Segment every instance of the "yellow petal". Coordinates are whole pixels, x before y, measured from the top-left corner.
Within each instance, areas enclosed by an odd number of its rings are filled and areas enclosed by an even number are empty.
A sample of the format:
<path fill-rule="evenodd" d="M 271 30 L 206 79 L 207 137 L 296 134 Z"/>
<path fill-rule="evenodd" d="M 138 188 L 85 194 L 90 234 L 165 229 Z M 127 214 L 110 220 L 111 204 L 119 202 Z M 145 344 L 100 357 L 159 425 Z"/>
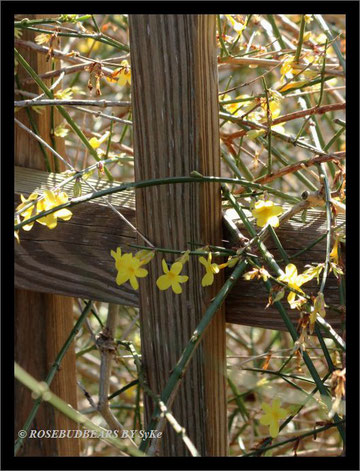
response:
<path fill-rule="evenodd" d="M 171 281 L 167 275 L 162 275 L 157 279 L 156 283 L 159 289 L 162 290 L 167 290 L 171 285 Z"/>
<path fill-rule="evenodd" d="M 136 290 L 138 289 L 139 285 L 136 277 L 135 276 L 131 276 L 133 277 L 130 277 L 130 283 L 133 289 Z"/>
<path fill-rule="evenodd" d="M 177 294 L 178 294 L 182 293 L 182 289 L 180 284 L 176 281 L 175 280 L 172 284 L 172 288 L 174 293 Z"/>
<path fill-rule="evenodd" d="M 165 260 L 166 259 L 162 259 L 162 266 L 164 273 L 168 273 L 169 271 L 167 264 Z M 165 289 L 167 289 L 166 287 Z"/>
<path fill-rule="evenodd" d="M 171 268 L 171 272 L 175 274 L 176 275 L 178 275 L 181 271 L 183 267 L 183 266 L 180 262 L 176 262 L 172 264 Z"/>
<path fill-rule="evenodd" d="M 129 275 L 123 272 L 119 272 L 116 278 L 116 281 L 117 285 L 121 285 L 128 281 L 129 279 Z"/>

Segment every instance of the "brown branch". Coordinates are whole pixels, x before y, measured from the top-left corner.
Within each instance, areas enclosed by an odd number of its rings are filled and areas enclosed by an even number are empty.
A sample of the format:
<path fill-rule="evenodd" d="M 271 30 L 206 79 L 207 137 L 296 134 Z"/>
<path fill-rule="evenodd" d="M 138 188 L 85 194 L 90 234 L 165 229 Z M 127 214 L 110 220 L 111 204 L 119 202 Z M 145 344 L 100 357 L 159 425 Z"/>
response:
<path fill-rule="evenodd" d="M 131 107 L 131 101 L 122 101 L 106 100 L 102 99 L 98 100 L 84 100 L 74 99 L 70 100 L 56 99 L 44 99 L 42 100 L 23 100 L 14 102 L 14 106 L 18 107 L 39 106 L 51 106 L 55 105 L 70 106 L 84 106 L 117 107 Z"/>
<path fill-rule="evenodd" d="M 274 67 L 280 65 L 284 62 L 270 59 L 248 58 L 243 58 L 226 57 L 224 58 L 218 58 L 219 66 L 230 64 L 237 65 L 243 65 L 245 66 L 250 65 L 254 65 L 267 68 L 268 67 Z M 340 76 L 344 76 L 344 72 L 335 68 L 339 65 L 331 64 L 326 64 L 325 73 L 327 75 Z M 299 62 L 298 64 L 293 64 L 293 68 L 297 70 L 308 66 L 308 64 L 303 63 Z M 321 71 L 321 67 L 312 65 L 307 69 L 316 71 L 320 73 Z"/>
<path fill-rule="evenodd" d="M 343 160 L 346 156 L 346 152 L 338 152 L 331 155 L 321 155 L 311 159 L 300 161 L 282 168 L 279 170 L 263 177 L 259 178 L 254 181 L 255 183 L 264 184 L 270 182 L 274 180 L 290 173 L 293 173 L 306 167 L 310 167 L 316 164 L 327 162 L 333 160 Z M 247 190 L 243 187 L 233 192 L 236 194 L 240 194 Z"/>
<path fill-rule="evenodd" d="M 89 59 L 82 58 L 75 55 L 70 55 L 62 51 L 57 49 L 53 49 L 52 52 L 53 57 L 64 60 L 70 63 L 79 65 L 80 64 L 84 66 L 84 67 L 96 61 Z M 48 54 L 50 48 L 46 46 L 37 44 L 31 41 L 27 41 L 19 39 L 15 39 L 15 46 L 21 47 L 32 50 L 42 54 Z M 102 66 L 102 70 L 104 73 L 104 75 L 108 76 L 112 74 L 113 70 Z M 56 75 L 50 75 L 53 73 L 52 71 L 45 74 L 41 74 L 39 78 L 50 78 Z M 25 79 L 22 83 L 31 83 L 33 79 Z M 61 73 L 61 69 L 57 72 Z"/>
<path fill-rule="evenodd" d="M 281 123 L 286 122 L 293 120 L 302 118 L 310 115 L 317 114 L 323 114 L 332 111 L 345 110 L 347 104 L 343 103 L 335 103 L 331 104 L 325 105 L 319 107 L 315 106 L 315 107 L 304 110 L 298 111 L 281 116 L 273 120 L 272 123 L 273 126 Z M 236 138 L 244 136 L 249 131 L 243 130 L 233 133 L 229 134 L 221 133 L 221 137 L 224 141 L 227 140 L 232 140 Z M 250 126 L 250 124 L 248 121 L 244 121 L 239 118 L 238 121 Z"/>

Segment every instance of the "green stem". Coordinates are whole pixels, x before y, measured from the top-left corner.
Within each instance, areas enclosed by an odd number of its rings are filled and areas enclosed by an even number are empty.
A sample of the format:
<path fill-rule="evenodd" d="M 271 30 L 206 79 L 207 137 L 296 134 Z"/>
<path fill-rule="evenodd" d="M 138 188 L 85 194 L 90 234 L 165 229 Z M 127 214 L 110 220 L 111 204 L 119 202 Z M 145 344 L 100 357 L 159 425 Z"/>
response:
<path fill-rule="evenodd" d="M 199 174 L 199 176 L 189 177 L 171 177 L 133 182 L 126 183 L 75 198 L 68 202 L 45 211 L 43 211 L 25 220 L 14 226 L 14 229 L 17 230 L 29 223 L 62 209 L 72 207 L 85 202 L 115 193 L 129 190 L 167 184 L 186 183 L 200 183 L 204 182 L 221 183 L 221 182 L 238 184 L 254 188 L 263 190 L 278 196 L 282 196 L 282 193 L 268 186 L 257 184 L 244 180 L 229 178 L 213 177 L 203 176 Z M 297 198 L 291 198 L 296 203 L 300 200 Z"/>
<path fill-rule="evenodd" d="M 261 450 L 261 454 L 262 453 L 268 450 L 279 447 L 284 445 L 304 438 L 310 436 L 312 436 L 335 426 L 343 425 L 345 423 L 345 419 L 341 419 L 337 424 L 329 424 L 310 431 L 277 443 L 275 444 L 264 447 L 259 450 L 249 453 L 242 455 L 241 458 L 244 457 L 248 457 L 257 455 Z"/>
<path fill-rule="evenodd" d="M 122 440 L 109 435 L 109 431 L 95 424 L 84 415 L 79 412 L 49 390 L 46 384 L 38 382 L 21 367 L 15 362 L 15 378 L 34 393 L 40 400 L 44 400 L 50 404 L 55 408 L 75 422 L 80 424 L 86 429 L 94 431 L 98 433 L 98 437 L 121 451 L 125 452 L 132 456 L 145 456 L 140 451 L 132 446 L 124 445 Z"/>
<path fill-rule="evenodd" d="M 167 407 L 170 407 L 169 401 L 173 398 L 190 361 L 197 347 L 213 317 L 227 296 L 237 280 L 243 273 L 247 265 L 247 261 L 240 261 L 232 273 L 209 306 L 200 322 L 196 328 L 190 340 L 184 350 L 177 364 L 171 374 L 161 395 L 161 399 Z M 156 407 L 147 430 L 156 429 L 159 421 L 161 412 L 158 406 Z M 142 442 L 139 448 L 142 451 L 146 451 L 149 445 L 149 439 Z"/>
<path fill-rule="evenodd" d="M 56 105 L 57 108 L 62 115 L 87 148 L 89 152 L 95 159 L 97 161 L 101 160 L 96 151 L 91 145 L 83 133 L 62 105 Z M 15 56 L 28 73 L 49 98 L 52 99 L 54 98 L 53 92 L 48 88 L 38 75 L 21 55 L 14 47 Z M 106 167 L 105 171 L 108 177 L 109 181 L 113 181 L 113 178 Z"/>
<path fill-rule="evenodd" d="M 303 44 L 303 38 L 305 30 L 305 16 L 303 13 L 301 20 L 300 30 L 299 33 L 298 44 L 294 58 L 294 62 L 298 63 L 300 58 L 302 46 Z"/>
<path fill-rule="evenodd" d="M 62 361 L 72 342 L 76 335 L 79 331 L 87 316 L 92 306 L 92 301 L 89 301 L 83 311 L 69 335 L 51 367 L 45 380 L 46 385 L 50 386 L 55 375 L 59 369 Z M 39 397 L 35 402 L 31 411 L 22 428 L 22 430 L 28 431 L 33 422 L 42 401 L 42 397 Z M 24 438 L 19 437 L 15 442 L 14 451 L 15 456 L 22 445 Z"/>
<path fill-rule="evenodd" d="M 219 40 L 221 46 L 221 50 L 222 54 L 220 55 L 224 55 L 223 54 L 228 57 L 229 56 L 229 52 L 227 50 L 226 46 L 222 37 L 222 31 L 220 15 L 217 15 L 218 30 Z"/>
<path fill-rule="evenodd" d="M 274 35 L 279 43 L 281 48 L 282 49 L 286 49 L 286 44 L 285 44 L 281 34 L 278 27 L 277 26 L 274 18 L 273 15 L 267 15 L 267 18 L 272 27 Z"/>

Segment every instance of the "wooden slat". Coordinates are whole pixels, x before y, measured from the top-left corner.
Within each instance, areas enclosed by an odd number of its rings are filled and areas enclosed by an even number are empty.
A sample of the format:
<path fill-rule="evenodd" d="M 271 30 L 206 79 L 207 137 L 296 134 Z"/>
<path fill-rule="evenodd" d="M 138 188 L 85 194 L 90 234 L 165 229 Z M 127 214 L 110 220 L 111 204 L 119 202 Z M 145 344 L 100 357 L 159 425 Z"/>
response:
<path fill-rule="evenodd" d="M 272 306 L 265 310 L 268 300 L 268 294 L 261 281 L 247 281 L 240 279 L 228 297 L 226 304 L 226 318 L 228 322 L 279 330 L 287 330 L 276 308 Z M 291 257 L 312 243 L 326 232 L 326 218 L 325 211 L 317 208 L 308 209 L 305 224 L 300 219 L 300 213 L 275 231 L 288 256 Z M 296 265 L 300 274 L 304 270 L 306 265 L 312 263 L 324 263 L 326 251 L 326 237 L 319 243 L 309 250 L 291 259 L 291 263 Z M 338 283 L 336 277 L 331 273 L 328 278 L 325 293 L 326 302 L 333 305 L 340 306 Z M 336 331 L 341 332 L 343 320 L 339 313 L 331 309 L 327 309 L 326 319 Z M 272 238 L 270 236 L 266 241 L 266 246 L 276 259 L 282 258 Z M 316 279 L 302 286 L 307 293 L 316 295 L 319 289 Z M 285 298 L 283 304 L 287 311 L 291 320 L 296 324 L 299 317 L 299 311 L 290 309 Z M 233 222 L 237 224 L 243 233 L 247 236 L 246 231 L 236 215 L 231 212 Z M 338 219 L 339 224 L 344 221 L 344 216 L 340 215 Z M 284 261 L 280 268 L 286 269 Z"/>
<path fill-rule="evenodd" d="M 60 220 L 57 228 L 50 230 L 37 223 L 30 232 L 20 231 L 21 245 L 15 244 L 15 286 L 24 288 L 67 295 L 77 296 L 132 306 L 138 306 L 138 294 L 127 285 L 119 287 L 115 284 L 116 271 L 110 252 L 120 245 L 125 252 L 131 250 L 129 244 L 136 243 L 136 236 L 100 198 L 73 208 L 73 216 L 70 221 L 64 222 Z M 267 302 L 267 294 L 260 281 L 247 282 L 240 280 L 228 297 L 226 303 L 226 322 L 280 330 L 287 330 L 275 308 L 271 307 L 265 310 Z M 325 233 L 325 212 L 320 209 L 308 209 L 305 225 L 294 218 L 277 229 L 278 235 L 288 255 L 293 255 Z M 28 195 L 37 188 L 52 188 L 63 180 L 63 176 L 25 168 L 15 167 L 15 201 L 19 203 L 19 194 Z M 111 200 L 115 207 L 125 215 L 131 223 L 135 224 L 135 201 L 134 192 L 128 192 L 111 194 Z M 323 262 L 325 255 L 325 239 L 313 248 L 292 260 L 301 271 L 306 264 Z M 329 304 L 339 305 L 337 279 L 330 273 L 326 289 L 326 299 Z M 339 332 L 341 328 L 341 318 L 336 311 L 327 310 L 327 320 Z M 98 190 L 111 186 L 106 180 L 88 179 Z M 276 257 L 280 257 L 273 241 L 270 237 L 265 244 Z M 305 291 L 317 293 L 316 282 L 304 285 Z M 284 304 L 293 322 L 297 323 L 298 311 L 291 310 Z M 71 197 L 73 182 L 64 187 Z M 230 211 L 231 218 L 237 223 L 237 215 Z M 229 237 L 224 227 L 224 238 Z M 339 222 L 343 221 L 343 216 L 338 216 Z M 84 185 L 84 193 L 88 191 Z"/>
<path fill-rule="evenodd" d="M 116 272 L 113 259 L 109 252 L 119 246 L 126 250 L 130 250 L 128 245 L 136 242 L 135 234 L 105 203 L 98 199 L 90 203 L 78 205 L 72 209 L 73 217 L 65 222 L 58 220 L 58 227 L 51 230 L 37 222 L 29 232 L 20 230 L 21 245 L 16 244 L 15 259 L 15 282 L 17 287 L 61 294 L 133 306 L 138 304 L 138 295 L 128 286 L 118 287 L 115 282 Z M 52 188 L 63 180 L 63 176 L 16 167 L 16 199 L 18 204 L 20 193 L 27 195 L 37 188 Z M 133 223 L 135 222 L 134 193 L 127 192 L 112 195 L 109 200 Z M 111 185 L 102 180 L 88 179 L 97 190 Z M 64 189 L 71 196 L 74 183 L 65 185 Z"/>
<path fill-rule="evenodd" d="M 15 334 L 15 361 L 39 381 L 44 381 L 59 352 L 67 339 L 73 326 L 73 298 L 60 296 L 56 294 L 38 290 L 41 284 L 32 287 L 20 286 L 24 289 L 16 289 L 14 294 L 15 306 L 14 318 Z M 51 389 L 56 395 L 77 409 L 76 361 L 74 345 L 72 344 L 67 351 L 51 385 Z M 78 456 L 80 451 L 80 441 L 71 437 L 58 440 L 27 439 L 19 451 L 17 456 Z M 24 130 L 15 125 L 15 161 L 16 165 L 42 170 L 46 168 L 44 158 L 37 142 Z M 47 403 L 43 401 L 31 428 L 50 430 L 56 429 L 71 430 L 78 428 L 78 424 L 56 410 Z M 23 426 L 34 404 L 31 392 L 20 383 L 15 381 L 15 436 Z M 20 52 L 36 72 L 40 74 L 52 70 L 52 61 L 46 61 L 46 57 L 33 51 L 27 51 L 19 47 Z M 41 115 L 33 113 L 33 117 L 40 135 L 51 146 L 51 110 L 49 106 Z M 66 156 L 64 139 L 55 138 L 56 148 L 61 155 Z M 31 127 L 24 109 L 17 112 L 17 118 L 27 126 Z M 54 128 L 62 121 L 60 114 L 54 109 Z M 34 83 L 26 87 L 27 91 L 40 93 L 39 87 Z M 18 64 L 18 71 L 20 80 L 29 74 Z M 35 33 L 24 30 L 23 39 L 33 39 Z M 53 164 L 53 157 L 48 153 L 49 163 Z M 55 62 L 56 69 L 60 63 Z M 50 86 L 49 80 L 45 83 Z"/>
<path fill-rule="evenodd" d="M 215 15 L 129 15 L 132 80 L 135 174 L 137 180 L 189 174 L 195 169 L 204 174 L 220 175 L 220 166 Z M 210 301 L 222 284 L 222 273 L 214 285 L 206 289 L 201 287 L 203 272 L 201 265 L 192 258 L 183 270 L 190 280 L 184 287 L 181 297 L 170 290 L 160 292 L 155 281 L 163 272 L 161 265 L 162 254 L 158 254 L 149 267 L 149 275 L 140 286 L 140 315 L 142 356 L 146 378 L 151 389 L 158 394 L 162 391 L 174 366 L 178 360 Z M 222 308 L 214 317 L 191 361 L 171 408 L 176 419 L 184 427 L 202 456 L 226 456 L 227 446 L 225 363 L 225 316 Z M 210 242 L 217 244 L 221 242 L 221 195 L 219 185 L 209 184 L 168 185 L 140 190 L 136 193 L 137 225 L 140 231 L 156 245 L 180 249 L 192 241 Z M 184 456 L 190 454 L 182 440 L 168 424 L 159 445 L 159 454 L 169 456 Z M 146 397 L 145 410 L 148 421 L 154 406 L 150 398 Z M 175 256 L 164 256 L 168 262 L 174 262 Z"/>

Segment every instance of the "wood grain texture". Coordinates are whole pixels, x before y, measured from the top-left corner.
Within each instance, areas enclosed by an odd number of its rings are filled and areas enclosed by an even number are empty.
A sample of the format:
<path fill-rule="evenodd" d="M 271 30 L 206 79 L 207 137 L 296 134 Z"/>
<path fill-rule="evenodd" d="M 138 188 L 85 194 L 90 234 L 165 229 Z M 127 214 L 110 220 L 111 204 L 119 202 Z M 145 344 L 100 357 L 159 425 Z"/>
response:
<path fill-rule="evenodd" d="M 280 330 L 287 330 L 276 308 L 272 306 L 265 310 L 268 300 L 268 294 L 261 281 L 247 281 L 240 279 L 229 295 L 226 302 L 226 321 L 258 327 Z M 326 233 L 326 216 L 325 211 L 317 208 L 312 208 L 307 211 L 305 224 L 300 221 L 300 214 L 282 225 L 276 232 L 283 247 L 289 257 L 293 256 Z M 326 238 L 325 238 L 309 250 L 291 259 L 298 269 L 298 274 L 306 270 L 305 265 L 312 263 L 324 263 L 326 254 Z M 326 303 L 340 307 L 338 280 L 331 272 L 327 280 L 325 292 Z M 338 312 L 327 308 L 326 320 L 341 335 L 344 319 Z M 315 279 L 301 287 L 308 294 L 317 295 L 319 288 Z M 270 236 L 266 241 L 266 246 L 276 259 L 280 260 L 281 256 L 272 238 Z M 290 309 L 288 304 L 284 298 L 283 304 L 291 320 L 296 325 L 299 315 L 299 311 Z M 230 213 L 234 222 L 241 228 L 242 233 L 246 235 L 246 231 L 242 224 L 234 214 Z M 339 224 L 344 221 L 344 215 L 338 215 L 337 220 Z M 281 268 L 285 269 L 286 263 L 281 263 Z"/>
<path fill-rule="evenodd" d="M 185 175 L 196 169 L 203 174 L 220 175 L 219 139 L 215 29 L 215 15 L 130 15 L 130 32 L 134 126 L 135 175 L 137 180 Z M 162 273 L 160 254 L 149 266 L 149 275 L 140 285 L 142 356 L 149 386 L 157 393 L 161 392 L 171 372 L 210 301 L 219 288 L 221 281 L 220 276 L 215 286 L 205 289 L 201 288 L 201 280 L 204 273 L 200 264 L 192 259 L 183 269 L 191 281 L 184 285 L 182 296 L 176 295 L 169 290 L 161 292 L 156 286 L 155 281 Z M 191 363 L 172 407 L 174 416 L 187 432 L 202 456 L 225 455 L 227 449 L 225 378 L 225 317 L 222 309 L 213 320 Z M 221 197 L 218 185 L 198 185 L 185 184 L 163 186 L 136 191 L 137 226 L 155 245 L 183 250 L 192 242 L 216 244 L 221 241 Z M 182 442 L 168 426 L 160 444 L 162 456 L 184 456 L 189 453 Z M 146 397 L 146 415 L 148 419 L 154 407 Z M 174 262 L 174 257 L 166 256 L 167 262 Z"/>
<path fill-rule="evenodd" d="M 129 285 L 117 286 L 115 282 L 116 274 L 115 263 L 109 252 L 121 246 L 124 251 L 131 251 L 129 244 L 136 243 L 135 233 L 100 199 L 77 206 L 72 209 L 73 215 L 69 221 L 58 221 L 58 226 L 51 230 L 37 222 L 29 232 L 20 230 L 21 244 L 15 246 L 15 283 L 17 287 L 91 299 L 133 306 L 138 304 L 137 294 Z M 15 169 L 16 205 L 19 200 L 19 194 L 29 195 L 34 189 L 52 188 L 64 180 L 63 176 L 16 167 Z M 133 191 L 111 195 L 109 200 L 126 218 L 135 224 L 134 195 Z M 89 179 L 88 181 L 98 190 L 112 185 L 101 180 Z M 71 197 L 73 184 L 64 185 L 64 189 Z"/>
<path fill-rule="evenodd" d="M 123 251 L 132 251 L 130 244 L 136 243 L 136 236 L 100 198 L 73 208 L 73 218 L 68 222 L 59 221 L 59 226 L 53 231 L 36 223 L 30 232 L 20 231 L 21 244 L 15 246 L 15 287 L 70 296 L 86 297 L 97 300 L 131 306 L 139 306 L 138 293 L 127 284 L 118 287 L 115 282 L 116 272 L 110 252 L 120 246 Z M 256 281 L 250 282 L 240 280 L 226 299 L 226 322 L 280 330 L 287 330 L 276 309 L 272 307 L 265 310 L 267 302 L 267 294 L 261 282 Z M 286 252 L 291 256 L 313 242 L 326 232 L 325 212 L 317 207 L 307 210 L 306 224 L 300 223 L 297 217 L 282 225 L 276 231 Z M 15 167 L 15 200 L 18 205 L 20 193 L 28 196 L 35 188 L 52 188 L 63 180 L 63 176 L 25 168 Z M 135 217 L 135 196 L 133 191 L 111 194 L 110 201 L 132 224 L 136 224 Z M 324 239 L 311 249 L 291 260 L 302 271 L 305 265 L 312 262 L 322 263 L 325 257 L 326 241 Z M 325 296 L 328 304 L 339 305 L 337 279 L 331 273 L 326 284 Z M 326 319 L 337 331 L 341 332 L 341 317 L 336 311 L 328 310 Z M 88 179 L 92 186 L 99 190 L 118 184 L 117 181 L 111 184 L 104 180 Z M 290 317 L 296 325 L 299 311 L 293 311 L 284 303 Z M 273 241 L 270 237 L 266 243 L 271 252 L 280 257 Z M 303 286 L 307 292 L 318 292 L 314 281 Z M 64 188 L 71 196 L 74 183 L 69 183 Z M 232 212 L 226 213 L 238 224 L 238 216 Z M 223 229 L 224 239 L 231 239 L 224 225 Z M 338 216 L 338 224 L 344 220 L 344 216 Z"/>
<path fill-rule="evenodd" d="M 53 294 L 43 293 L 21 289 L 15 289 L 15 359 L 23 368 L 37 379 L 43 381 L 70 332 L 73 325 L 73 304 L 71 298 L 66 298 Z M 26 441 L 17 456 L 79 456 L 79 440 L 66 438 L 61 440 L 32 439 Z M 62 361 L 61 368 L 57 373 L 51 385 L 51 390 L 72 406 L 77 408 L 77 391 L 74 348 L 72 345 Z M 15 133 L 15 163 L 21 166 L 41 169 L 45 168 L 44 159 L 37 142 L 24 131 L 16 126 Z M 32 428 L 49 430 L 58 429 L 77 429 L 77 424 L 60 414 L 47 404 L 42 403 Z M 30 391 L 16 381 L 15 388 L 15 436 L 22 427 L 33 405 Z M 44 57 L 33 52 L 20 49 L 18 50 L 39 74 L 51 70 L 51 60 L 47 63 Z M 43 114 L 34 116 L 40 136 L 51 145 L 50 130 L 50 109 L 45 109 Z M 30 127 L 26 113 L 23 109 L 17 114 L 18 119 Z M 59 153 L 64 154 L 65 148 L 62 140 L 57 140 L 57 149 Z M 24 31 L 23 39 L 33 39 L 34 33 Z M 28 86 L 27 91 L 39 93 L 38 86 Z M 56 126 L 60 121 L 59 117 L 55 111 L 54 122 Z M 25 77 L 25 72 L 18 66 L 20 78 Z M 49 155 L 49 162 L 53 160 Z"/>

